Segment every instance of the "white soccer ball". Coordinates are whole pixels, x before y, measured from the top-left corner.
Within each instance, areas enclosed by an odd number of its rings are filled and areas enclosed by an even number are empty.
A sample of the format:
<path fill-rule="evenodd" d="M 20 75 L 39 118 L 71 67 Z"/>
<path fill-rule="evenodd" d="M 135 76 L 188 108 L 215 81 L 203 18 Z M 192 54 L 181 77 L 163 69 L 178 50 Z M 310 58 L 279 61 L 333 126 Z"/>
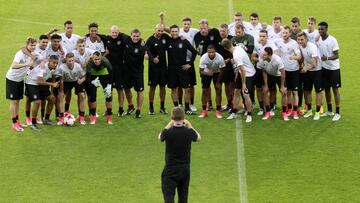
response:
<path fill-rule="evenodd" d="M 75 123 L 75 117 L 71 114 L 68 114 L 64 115 L 64 124 L 67 126 L 73 126 Z"/>

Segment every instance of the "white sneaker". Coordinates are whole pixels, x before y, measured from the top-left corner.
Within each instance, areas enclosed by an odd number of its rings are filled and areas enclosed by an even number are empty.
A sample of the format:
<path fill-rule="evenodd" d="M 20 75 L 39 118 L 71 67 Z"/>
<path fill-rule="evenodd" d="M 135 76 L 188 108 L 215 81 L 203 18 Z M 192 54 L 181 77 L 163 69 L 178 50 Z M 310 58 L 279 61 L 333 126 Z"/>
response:
<path fill-rule="evenodd" d="M 263 109 L 259 109 L 259 113 L 258 111 L 257 115 L 260 116 L 264 115 L 264 110 Z"/>
<path fill-rule="evenodd" d="M 190 104 L 190 107 L 191 111 L 196 112 L 197 110 L 198 109 L 194 106 L 196 105 Z"/>
<path fill-rule="evenodd" d="M 308 110 L 306 113 L 306 115 L 305 113 L 303 117 L 306 118 L 313 116 L 312 110 Z"/>
<path fill-rule="evenodd" d="M 271 116 L 275 116 L 275 109 L 271 109 L 270 114 Z"/>
<path fill-rule="evenodd" d="M 236 119 L 237 117 L 236 113 L 232 113 L 227 117 L 227 121 L 228 120 Z"/>
<path fill-rule="evenodd" d="M 328 111 L 326 112 L 321 114 L 320 116 L 323 117 L 330 116 L 334 116 L 335 115 L 334 112 Z"/>
<path fill-rule="evenodd" d="M 341 116 L 340 114 L 336 113 L 335 114 L 332 120 L 332 121 L 336 121 L 340 120 Z"/>
<path fill-rule="evenodd" d="M 251 115 L 247 115 L 246 118 L 246 123 L 248 123 L 252 122 L 252 116 Z"/>
<path fill-rule="evenodd" d="M 314 115 L 313 120 L 319 120 L 320 118 L 320 113 L 318 112 L 317 111 Z"/>

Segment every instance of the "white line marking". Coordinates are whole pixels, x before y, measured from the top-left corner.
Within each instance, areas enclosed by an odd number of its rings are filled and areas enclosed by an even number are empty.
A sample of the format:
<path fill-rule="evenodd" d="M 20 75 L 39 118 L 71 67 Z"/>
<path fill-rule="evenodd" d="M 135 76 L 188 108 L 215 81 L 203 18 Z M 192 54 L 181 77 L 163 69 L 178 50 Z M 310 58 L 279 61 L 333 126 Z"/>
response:
<path fill-rule="evenodd" d="M 248 203 L 247 185 L 246 174 L 245 156 L 244 147 L 243 134 L 242 125 L 241 121 L 237 119 L 236 122 L 236 131 L 237 151 L 237 155 L 238 171 L 239 181 L 240 199 L 240 203 Z"/>

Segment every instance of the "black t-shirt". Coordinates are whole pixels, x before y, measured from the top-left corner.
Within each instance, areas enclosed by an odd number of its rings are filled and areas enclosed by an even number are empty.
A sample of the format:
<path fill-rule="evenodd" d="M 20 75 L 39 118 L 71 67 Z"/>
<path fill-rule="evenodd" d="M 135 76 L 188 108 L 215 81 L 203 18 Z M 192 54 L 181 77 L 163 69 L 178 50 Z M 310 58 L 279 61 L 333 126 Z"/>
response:
<path fill-rule="evenodd" d="M 190 44 L 188 40 L 179 38 L 173 39 L 172 38 L 168 41 L 167 45 L 168 61 L 168 65 L 169 69 L 173 68 L 178 69 L 183 65 L 191 63 L 193 63 L 196 57 L 197 52 L 191 44 Z M 187 51 L 188 49 L 192 53 L 192 57 L 189 63 L 186 59 L 187 56 Z"/>
<path fill-rule="evenodd" d="M 124 56 L 124 52 L 125 46 L 123 42 L 127 35 L 123 33 L 119 33 L 118 37 L 116 38 L 115 39 L 108 35 L 100 35 L 105 47 L 109 50 L 109 54 L 106 56 L 110 62 L 114 67 L 120 66 L 123 64 Z"/>
<path fill-rule="evenodd" d="M 124 39 L 125 48 L 124 53 L 125 59 L 125 63 L 128 69 L 132 72 L 143 72 L 144 68 L 144 56 L 146 52 L 147 52 L 149 56 L 149 60 L 152 60 L 151 54 L 146 46 L 142 46 L 140 41 L 136 43 L 133 42 L 129 36 Z"/>
<path fill-rule="evenodd" d="M 151 54 L 154 58 L 158 57 L 159 61 L 159 63 L 157 64 L 153 63 L 153 61 L 149 61 L 149 67 L 166 67 L 166 52 L 167 44 L 170 39 L 170 37 L 166 34 L 162 34 L 162 35 L 159 40 L 158 38 L 157 38 L 153 35 L 149 37 L 146 43 L 146 45 L 148 48 Z"/>
<path fill-rule="evenodd" d="M 207 52 L 207 48 L 210 44 L 214 46 L 217 52 L 221 42 L 221 37 L 218 29 L 214 28 L 211 29 L 210 29 L 207 36 L 203 36 L 199 31 L 194 37 L 194 40 L 195 46 L 198 51 L 202 55 Z"/>
<path fill-rule="evenodd" d="M 191 164 L 190 163 L 191 147 L 191 143 L 196 141 L 197 140 L 197 136 L 196 132 L 192 129 L 187 128 L 183 126 L 179 127 L 173 127 L 169 129 L 165 129 L 161 134 L 161 141 L 165 141 L 166 143 L 166 153 L 165 157 L 166 165 L 167 167 L 172 166 L 178 166 Z"/>
<path fill-rule="evenodd" d="M 232 53 L 224 48 L 221 44 L 221 41 L 220 43 L 220 47 L 219 45 L 217 52 L 225 59 L 223 60 L 232 59 L 233 57 Z M 232 69 L 233 67 L 233 66 L 230 61 L 227 63 L 226 64 L 226 68 L 228 68 Z M 230 40 L 234 37 L 230 35 L 226 38 Z"/>

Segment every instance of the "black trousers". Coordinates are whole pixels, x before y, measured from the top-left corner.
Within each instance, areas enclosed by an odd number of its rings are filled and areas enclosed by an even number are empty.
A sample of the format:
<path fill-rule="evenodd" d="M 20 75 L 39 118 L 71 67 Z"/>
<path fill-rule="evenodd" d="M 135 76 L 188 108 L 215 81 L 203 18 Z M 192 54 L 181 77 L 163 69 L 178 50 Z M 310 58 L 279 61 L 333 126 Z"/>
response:
<path fill-rule="evenodd" d="M 188 190 L 190 179 L 190 166 L 188 165 L 183 165 L 181 166 L 177 166 L 165 167 L 162 173 L 162 189 L 164 200 L 165 203 L 174 203 L 175 191 L 177 189 L 178 198 L 179 198 L 178 202 L 181 203 L 187 203 L 188 201 Z"/>

